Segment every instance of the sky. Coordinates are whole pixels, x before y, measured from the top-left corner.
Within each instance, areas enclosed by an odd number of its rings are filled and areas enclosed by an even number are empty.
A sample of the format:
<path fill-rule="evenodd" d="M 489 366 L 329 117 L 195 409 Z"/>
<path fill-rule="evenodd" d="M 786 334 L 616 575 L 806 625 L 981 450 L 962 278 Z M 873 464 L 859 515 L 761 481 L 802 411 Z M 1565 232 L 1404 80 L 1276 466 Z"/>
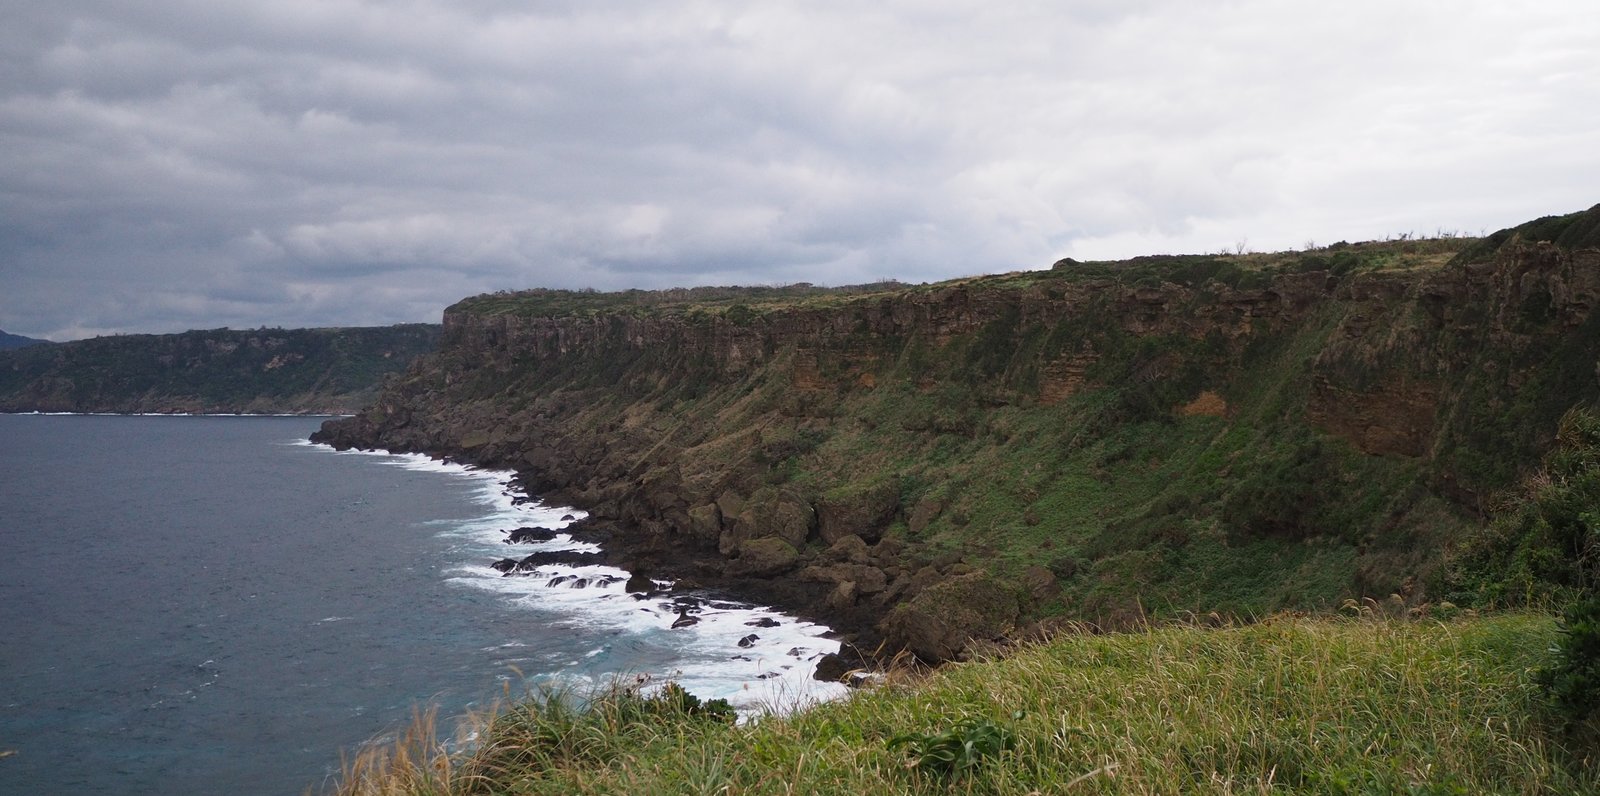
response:
<path fill-rule="evenodd" d="M 476 293 L 537 287 L 616 289 L 719 284 L 852 284 L 891 278 L 912 282 L 1047 267 L 1056 260 L 1235 250 L 1271 251 L 1408 233 L 1486 232 L 1600 203 L 1600 20 L 1590 0 L 1521 3 L 1429 0 L 1182 0 L 779 2 L 545 2 L 538 0 L 98 0 L 0 0 L 0 330 L 53 339 L 219 327 L 372 325 L 437 320 L 447 304 Z"/>

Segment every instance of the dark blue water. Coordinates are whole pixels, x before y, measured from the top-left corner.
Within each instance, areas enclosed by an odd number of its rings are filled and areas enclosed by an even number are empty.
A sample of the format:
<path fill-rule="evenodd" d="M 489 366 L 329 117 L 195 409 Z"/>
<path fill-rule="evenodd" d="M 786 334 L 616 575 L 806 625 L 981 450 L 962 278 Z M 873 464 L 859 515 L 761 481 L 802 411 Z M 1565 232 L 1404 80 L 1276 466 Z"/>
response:
<path fill-rule="evenodd" d="M 754 656 L 734 645 L 752 611 L 708 611 L 702 627 L 671 632 L 672 606 L 637 602 L 619 588 L 582 590 L 544 588 L 544 578 L 502 578 L 486 564 L 507 552 L 499 533 L 536 520 L 557 527 L 560 508 L 512 507 L 501 478 L 401 457 L 339 454 L 301 442 L 321 421 L 307 418 L 0 416 L 0 753 L 0 793 L 119 794 L 195 793 L 298 794 L 337 771 L 341 752 L 403 723 L 419 705 L 434 704 L 447 716 L 525 687 L 522 677 L 570 676 L 592 682 L 610 671 L 676 674 L 697 693 L 736 697 L 781 671 L 785 682 L 804 681 L 781 647 L 800 642 L 807 660 L 823 647 L 816 628 L 785 618 Z"/>

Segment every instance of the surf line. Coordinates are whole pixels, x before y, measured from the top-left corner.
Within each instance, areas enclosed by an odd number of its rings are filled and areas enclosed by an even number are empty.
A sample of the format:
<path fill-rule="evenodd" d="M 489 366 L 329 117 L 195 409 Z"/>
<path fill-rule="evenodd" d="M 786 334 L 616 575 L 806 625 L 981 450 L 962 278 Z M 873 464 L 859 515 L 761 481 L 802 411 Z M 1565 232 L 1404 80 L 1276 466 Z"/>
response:
<path fill-rule="evenodd" d="M 849 693 L 845 685 L 812 680 L 816 660 L 840 647 L 828 627 L 793 617 L 768 607 L 718 599 L 702 593 L 675 591 L 673 581 L 641 578 L 616 567 L 583 562 L 599 545 L 574 539 L 566 529 L 588 516 L 577 508 L 547 505 L 519 489 L 512 471 L 486 469 L 418 454 L 383 451 L 335 451 L 331 446 L 302 440 L 295 443 L 340 455 L 368 456 L 388 466 L 467 479 L 475 484 L 473 500 L 484 508 L 476 517 L 448 524 L 441 535 L 450 537 L 459 558 L 446 570 L 450 581 L 466 588 L 494 592 L 554 623 L 578 629 L 601 646 L 567 664 L 572 670 L 590 669 L 599 657 L 610 678 L 644 675 L 658 686 L 672 681 L 704 699 L 727 699 L 744 716 L 787 712 Z M 634 646 L 672 650 L 670 665 L 627 659 L 626 650 Z M 561 680 L 563 671 L 536 673 Z M 593 674 L 574 678 L 594 682 Z"/>

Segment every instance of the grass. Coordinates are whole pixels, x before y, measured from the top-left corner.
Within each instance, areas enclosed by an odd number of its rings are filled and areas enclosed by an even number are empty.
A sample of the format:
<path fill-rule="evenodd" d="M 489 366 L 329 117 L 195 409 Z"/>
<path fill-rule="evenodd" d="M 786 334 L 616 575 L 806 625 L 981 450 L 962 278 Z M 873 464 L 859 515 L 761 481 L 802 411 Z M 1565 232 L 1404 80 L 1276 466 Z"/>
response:
<path fill-rule="evenodd" d="M 722 318 L 743 326 L 773 312 L 794 309 L 827 309 L 853 303 L 876 301 L 889 294 L 923 294 L 954 288 L 1019 291 L 1056 288 L 1073 283 L 1108 280 L 1119 284 L 1156 286 L 1165 281 L 1196 288 L 1213 281 L 1232 288 L 1255 289 L 1266 287 L 1274 275 L 1324 270 L 1339 275 L 1385 270 L 1400 271 L 1440 267 L 1461 251 L 1480 243 L 1478 238 L 1448 236 L 1416 238 L 1407 236 L 1398 239 L 1336 244 L 1296 251 L 1149 256 L 1120 261 L 1095 261 L 1060 265 L 1052 269 L 981 275 L 915 285 L 889 280 L 859 285 L 830 287 L 803 283 L 780 286 L 709 286 L 649 291 L 635 289 L 611 292 L 541 288 L 484 294 L 463 299 L 446 311 L 490 316 L 511 315 L 527 317 L 676 316 L 703 323 Z"/>
<path fill-rule="evenodd" d="M 472 724 L 483 733 L 471 748 L 449 756 L 434 736 L 429 715 L 396 745 L 368 749 L 347 766 L 339 794 L 781 794 L 948 793 L 981 794 L 1084 793 L 1585 793 L 1600 787 L 1595 769 L 1565 750 L 1532 675 L 1548 662 L 1556 622 L 1543 614 L 1510 614 L 1448 622 L 1278 617 L 1244 628 L 1171 626 L 1106 636 L 1070 635 L 996 659 L 953 666 L 786 716 L 771 716 L 737 726 L 664 712 L 637 721 L 637 700 L 592 702 L 587 712 L 541 698 Z M 956 738 L 990 726 L 1008 740 L 951 772 L 922 765 L 906 748 L 890 748 L 895 737 Z"/>

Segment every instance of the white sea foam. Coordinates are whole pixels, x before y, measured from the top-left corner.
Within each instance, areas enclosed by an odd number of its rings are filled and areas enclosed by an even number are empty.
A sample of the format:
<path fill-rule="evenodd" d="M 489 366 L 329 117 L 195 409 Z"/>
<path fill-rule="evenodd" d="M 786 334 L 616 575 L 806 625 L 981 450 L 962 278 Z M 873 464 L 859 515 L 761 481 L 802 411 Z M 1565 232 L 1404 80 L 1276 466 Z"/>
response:
<path fill-rule="evenodd" d="M 836 698 L 848 691 L 842 684 L 817 682 L 810 677 L 819 658 L 840 648 L 828 628 L 765 607 L 669 593 L 671 581 L 653 580 L 657 589 L 648 596 L 626 592 L 630 572 L 610 566 L 547 564 L 529 573 L 505 574 L 488 565 L 499 558 L 520 559 L 533 552 L 596 551 L 600 548 L 559 532 L 549 541 L 506 545 L 506 532 L 519 527 L 541 527 L 558 531 L 588 515 L 579 510 L 525 499 L 512 485 L 513 473 L 442 461 L 418 454 L 344 450 L 340 455 L 373 456 L 383 463 L 413 471 L 438 473 L 472 480 L 476 486 L 474 497 L 486 510 L 476 518 L 444 522 L 439 534 L 452 541 L 462 558 L 444 573 L 452 584 L 499 595 L 552 628 L 568 628 L 606 642 L 564 665 L 571 670 L 551 673 L 554 679 L 579 689 L 603 684 L 618 676 L 639 676 L 657 683 L 674 681 L 703 699 L 725 698 L 745 715 L 787 711 L 811 703 Z M 672 627 L 685 613 L 697 621 L 682 627 Z M 328 446 L 302 441 L 296 443 L 333 451 Z M 533 659 L 515 658 L 506 663 L 519 664 Z"/>

